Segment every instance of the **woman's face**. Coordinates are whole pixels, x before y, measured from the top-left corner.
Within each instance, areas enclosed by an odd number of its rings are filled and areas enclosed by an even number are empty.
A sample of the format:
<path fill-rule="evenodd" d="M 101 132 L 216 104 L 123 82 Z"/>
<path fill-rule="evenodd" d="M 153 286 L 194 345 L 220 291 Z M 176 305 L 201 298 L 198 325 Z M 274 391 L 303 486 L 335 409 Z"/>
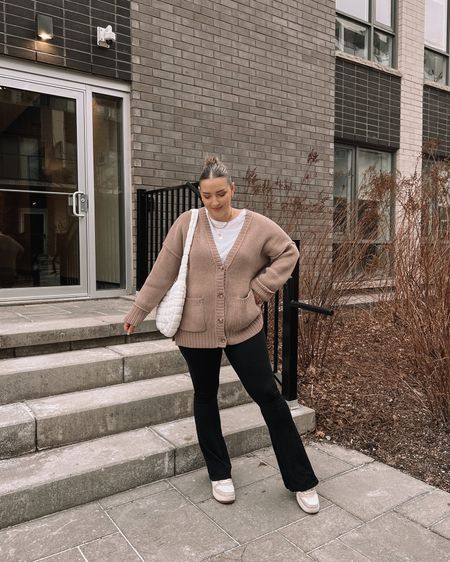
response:
<path fill-rule="evenodd" d="M 230 219 L 231 209 L 231 203 L 235 190 L 234 181 L 229 185 L 227 178 L 223 177 L 218 178 L 206 179 L 201 180 L 199 187 L 202 201 L 213 219 L 220 221 L 225 221 Z"/>

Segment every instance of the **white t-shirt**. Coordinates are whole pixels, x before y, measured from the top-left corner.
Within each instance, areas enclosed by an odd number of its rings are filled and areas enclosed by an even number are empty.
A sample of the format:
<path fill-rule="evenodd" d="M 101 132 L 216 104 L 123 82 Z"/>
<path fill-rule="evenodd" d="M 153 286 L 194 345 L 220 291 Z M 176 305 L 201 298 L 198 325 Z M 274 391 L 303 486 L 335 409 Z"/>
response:
<path fill-rule="evenodd" d="M 218 229 L 211 227 L 212 234 L 220 257 L 223 263 L 224 263 L 229 252 L 233 246 L 237 238 L 244 223 L 246 211 L 244 208 L 239 214 L 239 215 L 227 223 L 225 222 L 215 220 L 211 218 L 207 210 L 206 211 L 209 222 L 218 227 Z M 228 226 L 222 228 L 225 224 Z"/>

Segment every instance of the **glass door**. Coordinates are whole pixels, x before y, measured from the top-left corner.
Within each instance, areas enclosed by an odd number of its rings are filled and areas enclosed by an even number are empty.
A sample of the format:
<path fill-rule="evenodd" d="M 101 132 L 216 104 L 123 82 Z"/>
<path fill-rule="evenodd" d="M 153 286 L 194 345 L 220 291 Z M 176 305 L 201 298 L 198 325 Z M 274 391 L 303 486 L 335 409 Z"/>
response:
<path fill-rule="evenodd" d="M 88 203 L 85 187 L 84 136 L 85 131 L 83 97 L 81 92 L 0 78 L 0 299 L 78 295 L 87 293 L 87 271 L 86 218 Z"/>
<path fill-rule="evenodd" d="M 93 180 L 93 200 L 91 205 L 95 219 L 95 289 L 99 294 L 114 290 L 126 288 L 125 254 L 126 250 L 124 234 L 125 230 L 125 197 L 123 99 L 97 92 L 92 92 L 93 170 L 91 176 Z"/>

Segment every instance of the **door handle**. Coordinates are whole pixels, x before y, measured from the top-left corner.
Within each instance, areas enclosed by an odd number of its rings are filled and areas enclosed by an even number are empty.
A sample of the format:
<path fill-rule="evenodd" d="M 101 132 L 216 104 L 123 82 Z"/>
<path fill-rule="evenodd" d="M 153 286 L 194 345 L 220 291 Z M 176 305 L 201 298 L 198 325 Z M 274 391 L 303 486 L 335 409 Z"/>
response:
<path fill-rule="evenodd" d="M 86 193 L 79 191 L 77 191 L 72 194 L 72 206 L 73 214 L 78 217 L 84 217 L 88 209 L 88 198 Z"/>

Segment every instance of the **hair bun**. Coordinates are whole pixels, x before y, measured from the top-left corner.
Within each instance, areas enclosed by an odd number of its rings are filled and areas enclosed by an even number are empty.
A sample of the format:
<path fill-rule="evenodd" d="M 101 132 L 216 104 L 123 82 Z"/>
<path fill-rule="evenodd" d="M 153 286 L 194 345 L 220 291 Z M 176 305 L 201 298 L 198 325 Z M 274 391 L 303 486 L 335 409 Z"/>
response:
<path fill-rule="evenodd" d="M 215 155 L 209 155 L 205 160 L 204 167 L 200 176 L 199 181 L 201 181 L 204 179 L 209 179 L 221 177 L 226 177 L 229 184 L 231 184 L 232 180 L 227 168 L 223 162 Z"/>
<path fill-rule="evenodd" d="M 207 157 L 204 162 L 204 167 L 214 166 L 217 165 L 221 165 L 222 163 L 218 158 L 216 155 L 211 155 Z"/>

